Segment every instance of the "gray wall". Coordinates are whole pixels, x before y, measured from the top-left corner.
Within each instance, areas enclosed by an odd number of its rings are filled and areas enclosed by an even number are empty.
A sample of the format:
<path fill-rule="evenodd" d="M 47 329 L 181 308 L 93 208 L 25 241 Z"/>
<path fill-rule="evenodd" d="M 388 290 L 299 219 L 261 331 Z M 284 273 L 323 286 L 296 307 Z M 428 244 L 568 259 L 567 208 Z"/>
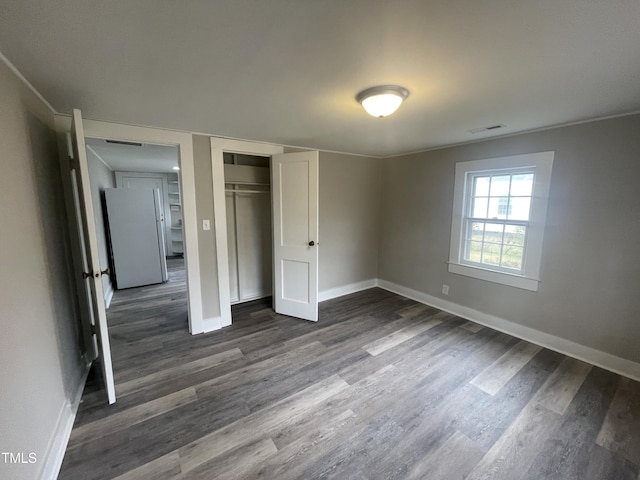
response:
<path fill-rule="evenodd" d="M 640 295 L 640 216 L 640 114 L 538 132 L 384 160 L 379 265 L 379 278 L 434 296 L 439 296 L 458 304 L 634 361 L 640 362 Z M 532 292 L 447 273 L 455 162 L 549 150 L 554 150 L 555 154 L 543 250 L 539 291 Z M 447 298 L 440 293 L 443 282 L 451 286 Z"/>
<path fill-rule="evenodd" d="M 81 385 L 84 371 L 80 348 L 72 277 L 68 267 L 71 263 L 57 146 L 51 113 L 0 61 L 0 130 L 2 137 L 0 148 L 3 170 L 0 180 L 3 201 L 0 205 L 0 266 L 0 448 L 0 452 L 35 452 L 38 463 L 22 465 L 0 465 L 2 478 L 21 479 L 35 479 L 44 465 L 47 446 L 54 435 L 58 420 Z"/>
<path fill-rule="evenodd" d="M 105 165 L 90 149 L 86 149 L 91 189 L 92 202 L 94 213 L 99 256 L 101 270 L 105 270 L 109 265 L 109 250 L 106 232 L 105 216 L 103 206 L 103 192 L 105 188 L 116 188 L 114 172 Z M 105 300 L 113 288 L 110 276 L 102 276 L 104 287 Z"/>
<path fill-rule="evenodd" d="M 380 200 L 380 159 L 324 152 L 320 152 L 319 169 L 319 220 L 320 236 L 319 259 L 319 292 L 326 290 L 376 278 L 377 274 Z"/>

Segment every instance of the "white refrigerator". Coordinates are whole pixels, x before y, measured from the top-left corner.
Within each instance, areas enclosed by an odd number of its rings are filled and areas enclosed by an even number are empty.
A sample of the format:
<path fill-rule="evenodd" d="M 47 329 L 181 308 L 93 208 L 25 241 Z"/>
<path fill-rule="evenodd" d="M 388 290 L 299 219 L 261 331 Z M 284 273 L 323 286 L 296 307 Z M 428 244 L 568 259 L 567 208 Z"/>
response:
<path fill-rule="evenodd" d="M 160 283 L 167 281 L 167 272 L 165 246 L 163 210 L 158 189 L 134 188 L 113 188 L 104 190 L 110 241 L 110 251 L 116 288 L 120 289 Z"/>

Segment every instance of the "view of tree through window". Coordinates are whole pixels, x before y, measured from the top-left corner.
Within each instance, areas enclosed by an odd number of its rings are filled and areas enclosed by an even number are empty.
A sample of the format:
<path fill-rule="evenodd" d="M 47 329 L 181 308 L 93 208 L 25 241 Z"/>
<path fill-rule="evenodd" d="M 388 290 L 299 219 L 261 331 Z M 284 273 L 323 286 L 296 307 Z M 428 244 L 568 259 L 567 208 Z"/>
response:
<path fill-rule="evenodd" d="M 486 175 L 474 174 L 469 177 L 471 193 L 465 216 L 465 240 L 464 257 L 465 261 L 518 272 L 523 271 L 534 177 L 532 172 L 520 171 L 516 173 L 506 173 Z"/>

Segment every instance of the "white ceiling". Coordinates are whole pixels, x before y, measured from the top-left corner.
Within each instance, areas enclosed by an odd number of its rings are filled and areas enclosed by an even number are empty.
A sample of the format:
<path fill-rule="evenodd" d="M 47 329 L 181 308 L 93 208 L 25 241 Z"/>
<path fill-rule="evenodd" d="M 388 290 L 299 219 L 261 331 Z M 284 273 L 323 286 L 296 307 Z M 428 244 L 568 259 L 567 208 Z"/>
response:
<path fill-rule="evenodd" d="M 480 138 L 640 110 L 640 0 L 268 0 L 191 0 L 187 2 L 164 0 L 113 1 L 93 0 L 0 0 L 0 50 L 60 113 L 70 113 L 75 106 L 88 118 L 190 131 L 297 146 L 372 155 L 390 155 L 475 140 Z M 375 84 L 397 83 L 408 88 L 412 94 L 396 114 L 385 119 L 370 118 L 354 100 L 358 91 Z M 472 134 L 467 130 L 500 123 L 507 128 L 488 133 Z"/>
<path fill-rule="evenodd" d="M 86 141 L 87 148 L 91 149 L 96 155 L 114 171 L 150 172 L 151 173 L 176 173 L 173 167 L 179 165 L 178 147 L 146 144 L 141 144 L 140 146 L 109 143 L 102 139 L 87 138 Z"/>

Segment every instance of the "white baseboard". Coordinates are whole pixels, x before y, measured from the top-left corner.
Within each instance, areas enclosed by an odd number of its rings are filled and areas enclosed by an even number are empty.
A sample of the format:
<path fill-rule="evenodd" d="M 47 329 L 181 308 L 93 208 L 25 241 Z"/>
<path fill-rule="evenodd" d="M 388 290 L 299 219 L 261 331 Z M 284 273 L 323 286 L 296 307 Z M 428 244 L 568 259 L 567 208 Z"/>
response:
<path fill-rule="evenodd" d="M 110 280 L 107 282 L 108 281 L 103 281 L 104 294 L 105 306 L 108 309 L 112 300 L 114 293 L 113 285 L 112 284 Z"/>
<path fill-rule="evenodd" d="M 433 296 L 384 280 L 378 279 L 377 285 L 381 288 L 439 309 L 513 336 L 583 361 L 640 382 L 640 364 L 614 355 L 579 344 L 563 338 L 552 335 L 491 315 Z"/>
<path fill-rule="evenodd" d="M 84 388 L 91 364 L 87 362 L 79 384 L 72 398 L 62 406 L 55 429 L 47 450 L 41 472 L 39 478 L 42 480 L 56 480 L 59 474 L 76 416 Z"/>
<path fill-rule="evenodd" d="M 375 287 L 379 284 L 376 278 L 366 280 L 345 285 L 321 291 L 318 295 L 318 301 L 321 302 L 338 297 Z"/>

